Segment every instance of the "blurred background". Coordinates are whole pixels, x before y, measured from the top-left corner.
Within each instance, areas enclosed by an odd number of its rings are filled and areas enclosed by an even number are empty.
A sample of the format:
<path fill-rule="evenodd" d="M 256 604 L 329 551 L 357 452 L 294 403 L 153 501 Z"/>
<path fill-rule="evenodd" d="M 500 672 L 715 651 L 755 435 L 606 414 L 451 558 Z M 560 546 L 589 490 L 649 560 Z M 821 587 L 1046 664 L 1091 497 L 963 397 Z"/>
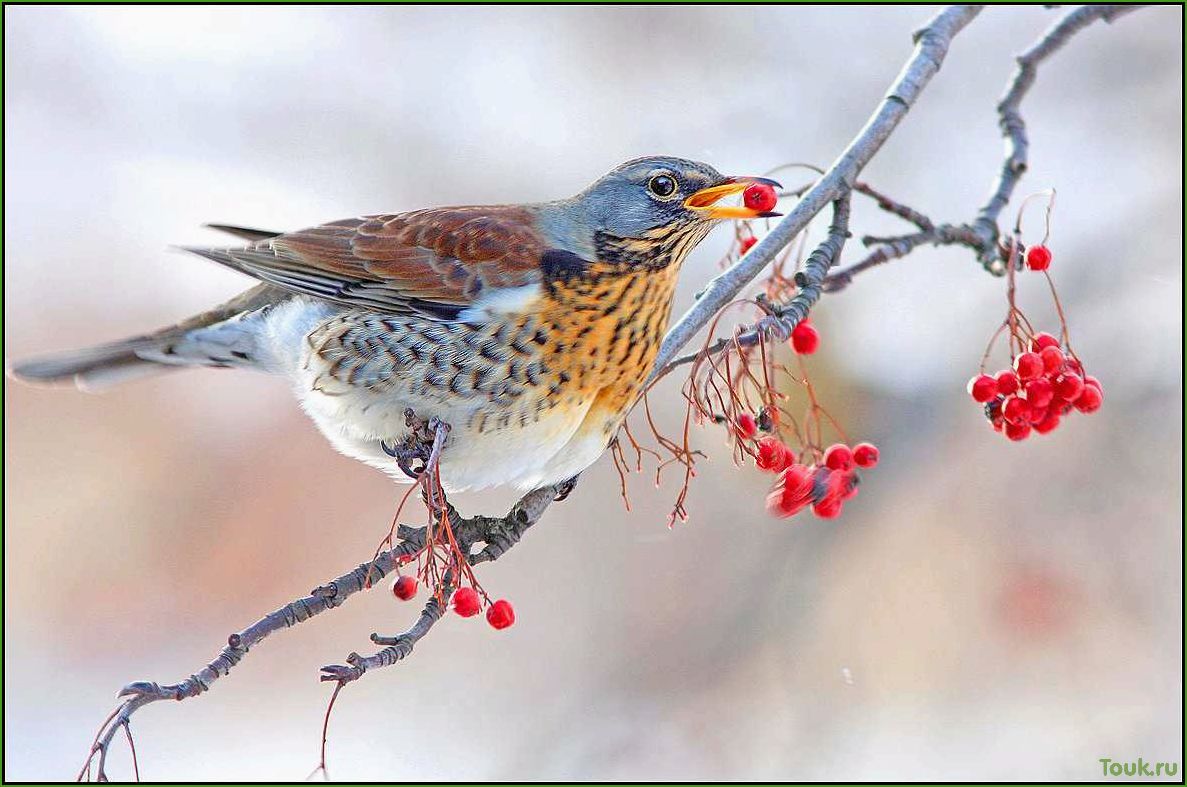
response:
<path fill-rule="evenodd" d="M 853 435 L 879 444 L 883 459 L 839 521 L 768 519 L 762 504 L 770 476 L 732 465 L 720 430 L 697 430 L 694 443 L 710 455 L 691 488 L 689 523 L 665 528 L 678 479 L 633 476 L 629 514 L 606 456 L 508 557 L 480 572 L 485 588 L 516 603 L 518 624 L 500 633 L 480 621 L 447 618 L 404 664 L 370 675 L 341 694 L 330 728 L 329 767 L 334 779 L 1100 779 L 1099 758 L 1182 761 L 1182 8 L 1161 7 L 1089 28 L 1044 68 L 1026 104 L 1032 167 L 1017 196 L 1056 186 L 1052 266 L 1080 356 L 1106 386 L 1104 410 L 1017 446 L 992 433 L 963 388 L 1005 309 L 1004 282 L 985 275 L 964 250 L 925 250 L 866 275 L 813 313 L 824 343 L 810 365 L 824 401 Z M 569 195 L 624 159 L 657 152 L 707 160 L 725 172 L 759 172 L 789 160 L 827 164 L 860 127 L 910 52 L 910 35 L 930 8 L 92 8 L 5 8 L 4 357 L 11 358 L 122 337 L 178 320 L 248 287 L 246 278 L 165 247 L 225 241 L 199 226 L 211 220 L 286 230 L 353 215 L 445 204 L 530 201 Z M 4 383 L 4 664 L 5 778 L 72 778 L 120 686 L 135 678 L 175 682 L 207 663 L 230 633 L 367 558 L 387 528 L 398 492 L 382 475 L 333 453 L 299 411 L 282 381 L 252 374 L 194 370 L 94 395 Z M 316 766 L 327 688 L 317 668 L 369 647 L 369 632 L 402 630 L 417 612 L 380 589 L 269 641 L 201 700 L 150 706 L 134 718 L 142 775 L 149 779 L 299 779 Z M 1002 157 L 994 109 L 1019 53 L 1061 13 L 1032 7 L 989 9 L 957 39 L 942 71 L 863 177 L 939 221 L 967 221 L 987 194 Z M 686 265 L 677 311 L 688 305 L 730 242 L 723 228 Z M 1057 327 L 1045 288 L 1025 278 L 1021 304 L 1043 328 Z M 907 229 L 862 200 L 852 223 L 857 236 Z M 502 513 L 510 496 L 484 493 L 455 500 L 465 512 Z M 675 379 L 652 399 L 668 425 L 682 416 Z M 125 747 L 116 745 L 112 775 L 130 776 Z"/>

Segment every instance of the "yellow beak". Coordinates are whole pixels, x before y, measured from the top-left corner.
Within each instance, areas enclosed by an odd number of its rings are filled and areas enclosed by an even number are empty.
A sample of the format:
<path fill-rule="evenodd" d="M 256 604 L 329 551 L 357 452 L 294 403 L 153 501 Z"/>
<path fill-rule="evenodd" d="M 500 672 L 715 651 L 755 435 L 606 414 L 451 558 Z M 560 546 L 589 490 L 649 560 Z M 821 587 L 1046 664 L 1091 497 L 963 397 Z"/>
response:
<path fill-rule="evenodd" d="M 699 190 L 684 200 L 684 207 L 698 213 L 705 219 L 751 219 L 763 217 L 777 217 L 783 215 L 773 211 L 762 212 L 743 206 L 722 206 L 715 204 L 725 197 L 742 192 L 752 184 L 763 184 L 778 188 L 782 186 L 776 181 L 761 177 L 730 177 L 720 184 Z"/>

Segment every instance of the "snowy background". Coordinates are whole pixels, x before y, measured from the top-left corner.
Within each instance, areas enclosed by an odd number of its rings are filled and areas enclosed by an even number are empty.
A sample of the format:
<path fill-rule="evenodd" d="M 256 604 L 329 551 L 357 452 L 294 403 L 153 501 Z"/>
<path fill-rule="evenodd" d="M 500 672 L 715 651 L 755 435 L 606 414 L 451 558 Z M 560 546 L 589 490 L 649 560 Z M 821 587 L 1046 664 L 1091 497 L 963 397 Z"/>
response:
<path fill-rule="evenodd" d="M 631 514 L 619 507 L 616 475 L 605 457 L 510 556 L 480 573 L 488 590 L 515 602 L 519 621 L 506 632 L 450 617 L 400 666 L 370 675 L 341 695 L 330 730 L 329 771 L 336 779 L 1097 779 L 1102 758 L 1182 761 L 1182 9 L 1162 6 L 1088 29 L 1046 67 L 1024 108 L 1032 133 L 1031 170 L 1017 196 L 1055 186 L 1054 269 L 1079 352 L 1106 387 L 1105 409 L 1019 446 L 992 434 L 963 389 L 1004 309 L 1004 282 L 985 276 L 964 250 L 926 250 L 867 275 L 815 312 L 824 342 L 811 367 L 832 412 L 882 448 L 883 462 L 839 521 L 768 519 L 761 506 L 769 477 L 732 466 L 717 430 L 695 436 L 711 458 L 692 488 L 688 525 L 663 526 L 676 487 L 633 478 Z M 218 243 L 206 220 L 289 229 L 358 214 L 443 204 L 528 201 L 572 194 L 623 159 L 659 152 L 706 160 L 725 172 L 760 172 L 785 161 L 829 162 L 860 126 L 910 52 L 910 34 L 931 12 L 922 8 L 91 8 L 5 8 L 5 358 L 137 334 L 203 309 L 250 284 L 230 271 L 165 250 L 169 244 Z M 133 679 L 178 681 L 213 657 L 229 633 L 366 558 L 387 528 L 397 493 L 381 475 L 332 452 L 298 410 L 280 379 L 197 370 L 94 395 L 5 384 L 5 778 L 72 778 L 118 687 Z M 265 643 L 207 697 L 144 709 L 133 723 L 145 779 L 296 779 L 315 766 L 327 689 L 317 669 L 367 647 L 369 632 L 402 629 L 416 613 L 381 590 Z M 962 33 L 933 85 L 864 175 L 871 184 L 945 221 L 971 219 L 1001 162 L 994 106 L 1021 52 L 1059 11 L 994 7 Z M 688 304 L 729 242 L 719 231 L 686 264 L 678 309 Z M 854 231 L 878 234 L 903 227 L 861 202 Z M 1036 284 L 1022 294 L 1030 316 L 1054 326 L 1050 303 Z M 507 495 L 472 495 L 456 501 L 465 511 L 502 512 Z M 658 400 L 678 417 L 674 380 Z M 131 775 L 120 746 L 113 775 Z"/>

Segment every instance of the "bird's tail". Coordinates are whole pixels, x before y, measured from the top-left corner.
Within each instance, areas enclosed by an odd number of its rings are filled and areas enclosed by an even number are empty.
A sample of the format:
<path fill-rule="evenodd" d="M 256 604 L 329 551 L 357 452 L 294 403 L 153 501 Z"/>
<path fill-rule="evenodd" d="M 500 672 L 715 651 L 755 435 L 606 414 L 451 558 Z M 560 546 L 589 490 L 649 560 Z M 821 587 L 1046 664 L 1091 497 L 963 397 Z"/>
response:
<path fill-rule="evenodd" d="M 262 318 L 272 306 L 288 297 L 287 293 L 270 285 L 259 285 L 222 305 L 178 324 L 152 333 L 90 348 L 38 357 L 9 364 L 7 371 L 13 378 L 36 383 L 72 382 L 83 390 L 101 390 L 123 382 L 190 366 L 267 366 L 259 341 Z"/>

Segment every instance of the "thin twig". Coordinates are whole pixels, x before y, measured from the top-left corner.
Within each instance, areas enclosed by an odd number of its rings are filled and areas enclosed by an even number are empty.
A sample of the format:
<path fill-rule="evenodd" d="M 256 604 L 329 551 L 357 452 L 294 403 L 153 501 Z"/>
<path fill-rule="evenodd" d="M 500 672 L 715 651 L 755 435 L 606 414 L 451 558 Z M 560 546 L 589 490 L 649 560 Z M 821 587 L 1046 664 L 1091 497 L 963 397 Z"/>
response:
<path fill-rule="evenodd" d="M 176 684 L 163 685 L 153 682 L 135 682 L 121 689 L 122 703 L 101 726 L 78 778 L 82 780 L 89 766 L 96 764 L 96 780 L 106 780 L 106 755 L 114 737 L 135 712 L 146 705 L 162 700 L 182 700 L 205 693 L 214 682 L 223 677 L 256 645 L 272 634 L 304 622 L 326 610 L 341 606 L 350 596 L 374 586 L 395 568 L 400 558 L 416 554 L 424 547 L 427 528 L 402 525 L 397 530 L 399 544 L 314 590 L 310 594 L 272 612 L 229 638 L 227 645 L 217 657 L 198 672 Z M 554 498 L 563 491 L 564 483 L 528 492 L 503 518 L 477 516 L 466 520 L 450 508 L 459 523 L 458 533 L 469 544 L 486 544 L 482 551 L 472 556 L 471 563 L 475 564 L 495 559 L 516 543 L 526 530 L 538 521 Z M 424 612 L 405 637 L 410 637 L 407 650 L 426 633 L 436 619 L 426 621 Z M 382 657 L 383 664 L 368 661 L 360 672 L 398 660 L 390 655 Z"/>
<path fill-rule="evenodd" d="M 837 159 L 804 195 L 792 210 L 737 263 L 714 278 L 697 301 L 677 322 L 667 334 L 656 357 L 651 380 L 662 372 L 688 342 L 707 325 L 717 311 L 736 299 L 741 290 L 761 272 L 809 223 L 822 209 L 852 187 L 861 170 L 881 147 L 940 68 L 952 39 L 981 11 L 981 5 L 948 6 L 915 35 L 915 50 L 873 115 Z"/>
<path fill-rule="evenodd" d="M 1039 65 L 1062 47 L 1076 34 L 1098 19 L 1108 22 L 1144 6 L 1136 5 L 1086 5 L 1068 12 L 1017 59 L 1018 68 L 1008 84 L 1004 96 L 998 105 L 999 125 L 1006 142 L 1006 156 L 988 200 L 971 223 L 935 225 L 927 216 L 878 193 L 863 184 L 858 184 L 855 189 L 876 199 L 881 207 L 915 224 L 921 231 L 894 237 L 866 237 L 862 242 L 876 247 L 866 258 L 831 274 L 825 285 L 825 292 L 839 291 L 851 283 L 855 275 L 891 260 L 904 257 L 921 245 L 959 245 L 971 249 L 985 268 L 996 276 L 1005 273 L 1009 252 L 999 247 L 1001 212 L 1009 202 L 1028 165 L 1029 140 L 1020 107 L 1023 99 L 1036 80 Z"/>
<path fill-rule="evenodd" d="M 1029 140 L 1020 109 L 1023 99 L 1035 81 L 1039 65 L 1065 45 L 1072 36 L 1096 20 L 1110 21 L 1144 6 L 1115 4 L 1111 5 L 1085 5 L 1069 12 L 1054 24 L 1036 43 L 1017 58 L 1018 68 L 998 106 L 999 125 L 1006 144 L 1006 157 L 989 198 L 972 223 L 972 229 L 979 239 L 981 247 L 979 258 L 986 268 L 1000 275 L 1004 270 L 997 248 L 1000 214 L 1008 203 L 1018 182 L 1028 167 Z"/>
<path fill-rule="evenodd" d="M 849 193 L 844 193 L 833 203 L 833 216 L 827 236 L 808 257 L 801 271 L 796 274 L 797 294 L 784 303 L 775 304 L 765 301 L 759 303 L 767 313 L 750 328 L 740 328 L 730 337 L 720 339 L 697 352 L 681 356 L 653 374 L 649 385 L 653 385 L 673 370 L 681 366 L 709 358 L 731 347 L 743 349 L 758 345 L 765 339 L 786 342 L 795 326 L 805 319 L 822 294 L 829 271 L 839 258 L 847 238 L 850 207 Z"/>

